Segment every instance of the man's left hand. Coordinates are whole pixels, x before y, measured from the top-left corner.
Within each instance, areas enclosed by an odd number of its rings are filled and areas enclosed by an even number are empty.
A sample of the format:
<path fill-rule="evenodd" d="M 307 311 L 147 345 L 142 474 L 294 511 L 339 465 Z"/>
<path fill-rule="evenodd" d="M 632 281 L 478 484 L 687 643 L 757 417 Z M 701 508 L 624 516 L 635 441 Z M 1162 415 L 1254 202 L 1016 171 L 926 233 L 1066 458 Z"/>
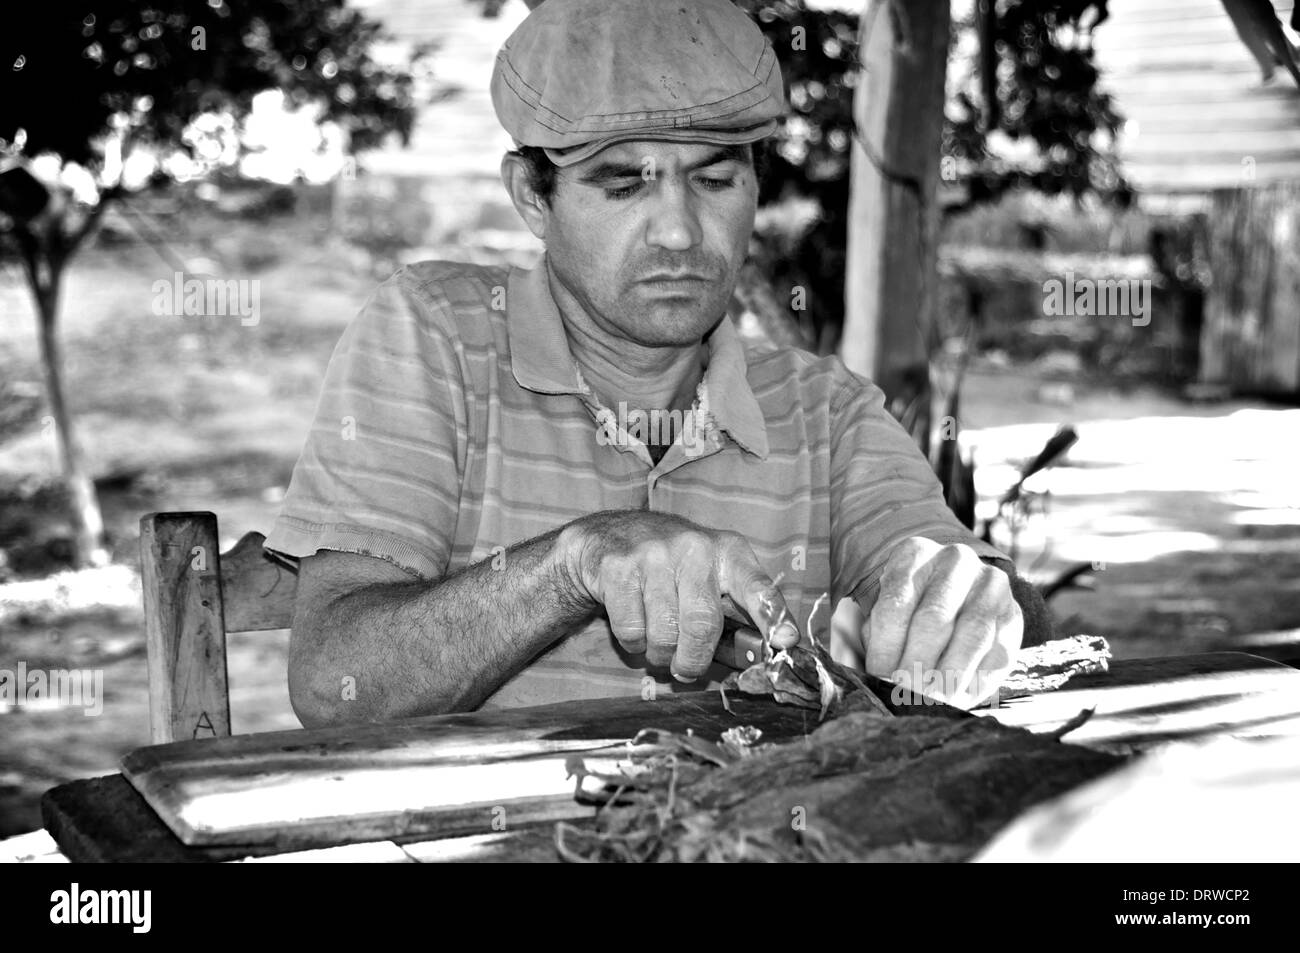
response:
<path fill-rule="evenodd" d="M 921 537 L 910 537 L 894 549 L 882 573 L 878 598 L 866 615 L 861 634 L 867 672 L 965 709 L 989 697 L 1010 671 L 1022 642 L 1024 621 L 1006 573 L 983 562 L 971 547 L 961 544 L 943 545 Z"/>

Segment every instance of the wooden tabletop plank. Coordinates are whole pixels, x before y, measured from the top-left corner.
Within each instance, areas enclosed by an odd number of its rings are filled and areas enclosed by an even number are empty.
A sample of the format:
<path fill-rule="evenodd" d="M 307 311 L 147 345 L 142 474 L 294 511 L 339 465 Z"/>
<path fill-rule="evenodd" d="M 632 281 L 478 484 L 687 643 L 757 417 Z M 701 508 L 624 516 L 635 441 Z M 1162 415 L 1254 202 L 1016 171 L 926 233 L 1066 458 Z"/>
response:
<path fill-rule="evenodd" d="M 645 702 L 638 698 L 590 700 L 531 708 L 450 715 L 382 724 L 270 733 L 153 746 L 133 752 L 123 760 L 124 776 L 186 845 L 273 844 L 283 850 L 420 834 L 427 837 L 477 833 L 591 815 L 591 809 L 574 801 L 564 762 L 574 754 L 612 768 L 624 755 L 627 741 L 647 726 L 682 732 L 689 729 L 715 741 L 726 728 L 754 724 L 769 739 L 799 737 L 816 726 L 815 714 L 800 709 L 736 697 L 727 713 L 717 692 L 680 694 Z"/>
<path fill-rule="evenodd" d="M 186 847 L 162 822 L 148 804 L 119 773 L 107 776 L 73 781 L 53 788 L 44 795 L 41 802 L 42 823 L 65 856 L 74 863 L 143 862 L 178 863 L 211 862 L 238 859 L 257 853 L 274 853 L 273 848 L 219 848 L 200 850 Z"/>
<path fill-rule="evenodd" d="M 1056 691 L 1007 700 L 999 707 L 977 712 L 1001 723 L 1043 733 L 1056 730 L 1084 709 L 1096 709 L 1088 721 L 1064 737 L 1068 742 L 1120 753 L 1142 750 L 1162 742 L 1218 736 L 1271 737 L 1300 734 L 1300 670 L 1247 653 L 1222 652 L 1175 658 L 1113 661 L 1110 672 L 1075 677 Z"/>
<path fill-rule="evenodd" d="M 585 701 L 541 708 L 477 713 L 372 726 L 240 736 L 141 749 L 126 759 L 153 793 L 178 806 L 184 792 L 210 792 L 225 783 L 255 806 L 261 783 L 275 784 L 302 768 L 319 779 L 391 766 L 420 769 L 546 761 L 562 778 L 567 755 L 617 746 L 643 728 L 694 729 L 711 738 L 730 725 L 759 724 L 770 739 L 802 735 L 816 723 L 807 713 L 761 700 L 731 699 L 736 716 L 726 714 L 715 692 L 643 702 L 637 699 Z M 1088 704 L 1099 706 L 1091 739 L 1085 727 L 1075 730 L 1098 747 L 1132 745 L 1171 734 L 1249 733 L 1257 728 L 1239 720 L 1252 712 L 1268 726 L 1293 722 L 1300 707 L 1299 672 L 1271 661 L 1235 652 L 1177 658 L 1113 662 L 1110 672 L 1076 678 L 1064 690 L 1013 702 L 995 711 L 999 721 L 1023 722 L 1036 731 L 1052 730 Z M 122 775 L 62 785 L 47 793 L 42 805 L 47 829 L 71 860 L 232 860 L 347 843 L 386 839 L 392 827 L 338 824 L 299 828 L 291 817 L 279 829 L 269 820 L 252 840 L 235 844 L 232 831 L 225 831 L 226 844 L 186 845 Z M 413 860 L 550 859 L 551 823 L 541 823 L 574 803 L 567 782 L 562 795 L 540 803 L 535 817 L 519 810 L 519 798 L 503 797 L 504 818 L 449 793 L 438 793 L 433 811 L 411 813 L 411 822 L 394 837 Z M 899 713 L 970 717 L 947 707 L 912 706 Z M 496 819 L 505 821 L 506 831 L 491 829 Z M 500 794 L 518 795 L 518 788 L 500 788 Z"/>
<path fill-rule="evenodd" d="M 523 827 L 482 835 L 460 836 L 431 841 L 422 836 L 355 846 L 364 850 L 350 854 L 345 848 L 286 852 L 281 845 L 234 845 L 210 847 L 189 847 L 179 840 L 120 773 L 102 777 L 73 781 L 50 790 L 41 803 L 43 825 L 68 861 L 76 863 L 209 863 L 284 860 L 293 862 L 374 860 L 374 847 L 414 862 L 557 862 L 553 826 Z"/>

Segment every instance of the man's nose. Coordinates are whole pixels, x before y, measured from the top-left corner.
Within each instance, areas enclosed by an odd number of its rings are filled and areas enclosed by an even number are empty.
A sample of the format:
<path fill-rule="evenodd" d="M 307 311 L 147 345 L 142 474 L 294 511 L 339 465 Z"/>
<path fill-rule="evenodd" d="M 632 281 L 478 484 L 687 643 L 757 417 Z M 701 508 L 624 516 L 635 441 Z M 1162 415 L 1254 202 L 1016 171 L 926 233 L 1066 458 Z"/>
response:
<path fill-rule="evenodd" d="M 694 201 L 688 189 L 679 184 L 663 181 L 656 192 L 647 232 L 647 244 L 669 250 L 683 251 L 694 247 L 702 242 L 702 232 Z"/>

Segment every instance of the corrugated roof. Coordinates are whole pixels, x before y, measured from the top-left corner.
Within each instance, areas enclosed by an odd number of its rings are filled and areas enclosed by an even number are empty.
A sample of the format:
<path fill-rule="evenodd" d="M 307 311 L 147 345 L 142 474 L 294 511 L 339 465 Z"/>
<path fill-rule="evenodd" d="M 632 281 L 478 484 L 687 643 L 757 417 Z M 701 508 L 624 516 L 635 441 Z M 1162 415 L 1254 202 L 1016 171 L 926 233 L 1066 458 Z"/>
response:
<path fill-rule="evenodd" d="M 1094 47 L 1105 85 L 1130 123 L 1119 145 L 1127 176 L 1141 190 L 1149 194 L 1190 193 L 1284 180 L 1300 181 L 1300 88 L 1281 67 L 1270 85 L 1261 87 L 1261 72 L 1219 0 L 1111 0 L 1109 19 L 1096 29 Z M 1284 24 L 1289 20 L 1293 0 L 1282 0 L 1274 5 Z M 1297 34 L 1283 30 L 1294 43 Z"/>

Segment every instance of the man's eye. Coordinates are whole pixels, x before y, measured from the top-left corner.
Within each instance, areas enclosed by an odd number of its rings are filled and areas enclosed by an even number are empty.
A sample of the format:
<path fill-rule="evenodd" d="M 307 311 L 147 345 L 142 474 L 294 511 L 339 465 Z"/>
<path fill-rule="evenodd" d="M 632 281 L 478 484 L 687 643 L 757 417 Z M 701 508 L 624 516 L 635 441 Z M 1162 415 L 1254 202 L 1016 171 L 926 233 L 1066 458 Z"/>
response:
<path fill-rule="evenodd" d="M 717 191 L 731 188 L 735 183 L 734 177 L 727 177 L 725 178 L 701 178 L 699 181 L 702 186 L 709 190 Z"/>
<path fill-rule="evenodd" d="M 641 189 L 644 183 L 637 181 L 625 186 L 617 187 L 606 187 L 604 191 L 606 199 L 616 200 L 630 197 Z"/>

